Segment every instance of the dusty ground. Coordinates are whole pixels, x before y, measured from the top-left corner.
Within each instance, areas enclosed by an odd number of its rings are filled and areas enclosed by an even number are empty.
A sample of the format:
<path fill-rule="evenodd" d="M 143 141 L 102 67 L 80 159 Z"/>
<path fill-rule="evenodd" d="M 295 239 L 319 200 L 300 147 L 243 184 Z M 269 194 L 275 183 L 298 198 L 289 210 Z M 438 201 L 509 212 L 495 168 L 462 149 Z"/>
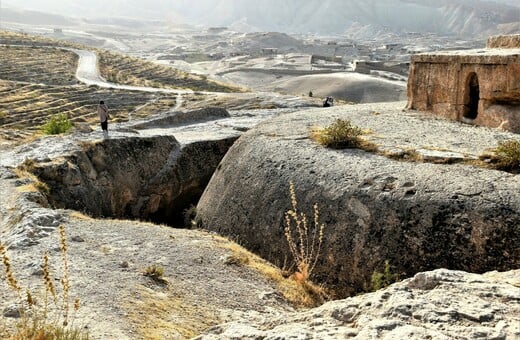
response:
<path fill-rule="evenodd" d="M 131 221 L 109 220 L 96 220 L 68 211 L 48 211 L 38 208 L 30 214 L 34 217 L 48 220 L 46 226 L 11 230 L 12 212 L 20 208 L 20 192 L 16 189 L 17 179 L 4 179 L 0 180 L 3 195 L 1 200 L 2 242 L 12 245 L 9 253 L 15 274 L 24 287 L 30 287 L 33 292 L 41 292 L 42 280 L 40 267 L 41 259 L 45 250 L 50 252 L 52 276 L 58 286 L 61 266 L 57 225 L 62 224 L 66 227 L 71 284 L 71 299 L 80 298 L 82 306 L 75 319 L 75 325 L 83 327 L 89 332 L 92 339 L 138 339 L 143 338 L 174 339 L 194 336 L 210 326 L 233 319 L 246 314 L 250 317 L 261 316 L 276 311 L 291 310 L 290 304 L 284 300 L 273 282 L 241 262 L 240 250 L 237 246 L 217 236 L 202 231 L 174 229 L 169 227 Z M 0 310 L 3 314 L 9 307 L 17 304 L 17 296 L 5 286 L 4 280 L 0 280 Z M 154 264 L 164 267 L 164 282 L 158 282 L 142 274 L 145 268 Z M 16 320 L 4 317 L 3 321 L 8 323 Z"/>

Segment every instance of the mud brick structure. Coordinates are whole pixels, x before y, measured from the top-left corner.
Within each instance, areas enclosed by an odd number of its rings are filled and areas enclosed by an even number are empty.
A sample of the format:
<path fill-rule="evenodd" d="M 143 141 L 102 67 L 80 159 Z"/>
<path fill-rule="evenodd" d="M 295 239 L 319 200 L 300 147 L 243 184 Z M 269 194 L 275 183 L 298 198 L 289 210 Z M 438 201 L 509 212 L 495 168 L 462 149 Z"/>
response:
<path fill-rule="evenodd" d="M 520 35 L 492 37 L 488 39 L 487 47 L 483 49 L 452 51 L 420 54 L 412 56 L 408 84 L 408 104 L 406 108 L 431 112 L 439 116 L 468 123 L 492 127 L 499 127 L 513 132 L 520 133 Z"/>

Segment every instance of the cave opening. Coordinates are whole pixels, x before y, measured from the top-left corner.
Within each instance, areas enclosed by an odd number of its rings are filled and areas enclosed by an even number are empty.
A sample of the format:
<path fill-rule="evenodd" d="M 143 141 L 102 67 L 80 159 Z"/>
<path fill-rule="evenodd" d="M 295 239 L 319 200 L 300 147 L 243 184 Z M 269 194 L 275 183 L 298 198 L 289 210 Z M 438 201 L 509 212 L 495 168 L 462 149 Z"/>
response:
<path fill-rule="evenodd" d="M 477 74 L 473 72 L 468 76 L 466 84 L 465 95 L 465 103 L 464 118 L 473 119 L 477 118 L 478 114 L 478 110 L 480 98 L 479 80 Z"/>

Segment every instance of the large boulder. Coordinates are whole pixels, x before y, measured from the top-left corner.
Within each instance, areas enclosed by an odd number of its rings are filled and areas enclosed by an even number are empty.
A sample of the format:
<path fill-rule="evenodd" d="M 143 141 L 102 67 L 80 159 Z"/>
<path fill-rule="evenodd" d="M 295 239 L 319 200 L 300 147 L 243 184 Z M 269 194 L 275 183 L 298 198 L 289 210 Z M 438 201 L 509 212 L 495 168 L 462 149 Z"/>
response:
<path fill-rule="evenodd" d="M 312 110 L 287 114 L 263 123 L 246 133 L 234 144 L 217 169 L 197 206 L 198 219 L 203 227 L 231 237 L 244 246 L 277 264 L 290 263 L 291 256 L 284 232 L 284 213 L 290 208 L 289 181 L 294 182 L 300 210 L 312 218 L 312 204 L 319 203 L 320 222 L 326 223 L 322 248 L 313 279 L 334 288 L 341 297 L 369 288 L 370 278 L 374 271 L 383 271 L 385 261 L 389 261 L 393 272 L 405 277 L 423 271 L 442 267 L 477 272 L 518 268 L 520 263 L 520 182 L 517 175 L 463 164 L 434 164 L 438 161 L 448 162 L 472 157 L 503 140 L 515 135 L 432 118 L 413 112 L 401 112 L 404 103 L 347 106 Z M 312 125 L 328 125 L 335 118 L 347 118 L 363 128 L 369 128 L 372 132 L 367 138 L 395 155 L 404 154 L 414 147 L 430 162 L 405 162 L 357 149 L 335 150 L 324 148 L 307 138 Z"/>

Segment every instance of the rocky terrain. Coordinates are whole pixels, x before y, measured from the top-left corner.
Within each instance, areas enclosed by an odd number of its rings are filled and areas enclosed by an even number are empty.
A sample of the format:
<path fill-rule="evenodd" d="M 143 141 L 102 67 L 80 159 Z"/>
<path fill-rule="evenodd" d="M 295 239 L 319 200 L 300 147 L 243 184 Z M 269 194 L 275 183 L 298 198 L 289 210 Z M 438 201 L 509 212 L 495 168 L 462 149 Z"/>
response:
<path fill-rule="evenodd" d="M 69 84 L 71 69 L 52 81 L 60 84 L 22 84 L 18 78 L 2 82 L 1 103 L 10 110 L 3 118 L 43 111 L 28 117 L 16 133 L 31 139 L 5 139 L 0 148 L 0 239 L 8 257 L 11 267 L 21 286 L 31 290 L 36 306 L 44 304 L 46 282 L 64 283 L 58 231 L 64 229 L 70 278 L 70 299 L 79 298 L 81 306 L 73 315 L 73 325 L 89 333 L 91 339 L 180 339 L 196 337 L 209 339 L 368 338 L 520 338 L 519 301 L 520 182 L 517 175 L 490 169 L 477 158 L 505 140 L 517 138 L 517 134 L 438 119 L 415 111 L 404 111 L 405 102 L 353 105 L 317 108 L 320 98 L 286 96 L 271 92 L 234 94 L 148 87 L 152 74 L 160 79 L 162 72 L 144 72 L 132 80 L 123 57 L 115 62 L 122 71 L 119 76 L 138 86 L 109 83 L 91 70 L 95 80 L 76 76 L 78 81 L 93 81 L 93 86 Z M 59 98 L 46 97 L 40 91 L 56 91 L 66 100 L 91 109 L 95 106 L 77 97 L 76 88 L 110 94 L 115 102 L 119 93 L 144 96 L 150 106 L 161 93 L 175 94 L 175 101 L 138 118 L 130 108 L 127 116 L 110 122 L 110 139 L 102 139 L 97 127 L 79 123 L 68 135 L 34 136 L 31 129 Z M 311 278 L 321 287 L 301 282 L 291 273 L 290 254 L 283 231 L 283 213 L 290 208 L 289 181 L 294 181 L 300 211 L 310 212 L 314 203 L 319 203 L 320 221 L 324 223 L 323 248 Z M 315 126 L 326 126 L 338 118 L 345 118 L 365 129 L 364 141 L 372 144 L 371 151 L 325 149 L 308 137 Z M 23 317 L 26 305 L 12 288 L 12 273 L 1 270 L 0 275 L 0 337 L 7 337 L 8 330 Z M 383 271 L 386 262 L 393 278 L 408 279 L 380 291 L 320 305 L 327 300 L 371 290 L 370 275 Z M 33 72 L 43 83 L 49 79 L 30 61 L 26 77 Z M 50 274 L 40 265 L 47 250 L 51 261 Z M 74 55 L 52 50 L 69 61 Z M 9 137 L 15 128 L 3 125 Z M 487 274 L 472 274 L 451 269 L 459 269 Z M 34 105 L 26 112 L 21 104 Z"/>
<path fill-rule="evenodd" d="M 411 276 L 417 272 L 441 267 L 480 272 L 496 269 L 503 270 L 518 268 L 520 261 L 519 249 L 516 245 L 520 237 L 520 183 L 517 175 L 470 165 L 482 154 L 495 147 L 499 141 L 517 138 L 516 134 L 445 121 L 414 111 L 404 111 L 404 102 L 335 107 L 327 109 L 316 109 L 279 116 L 245 133 L 231 148 L 213 176 L 197 206 L 197 217 L 203 227 L 227 236 L 278 265 L 283 265 L 288 245 L 284 235 L 284 212 L 290 209 L 289 182 L 293 181 L 302 203 L 299 209 L 311 215 L 313 203 L 318 203 L 321 221 L 326 224 L 323 245 L 324 252 L 315 269 L 315 279 L 334 288 L 341 297 L 368 288 L 373 271 L 382 271 L 387 259 L 400 276 Z M 364 138 L 379 148 L 378 154 L 357 149 L 336 150 L 324 148 L 309 138 L 313 127 L 325 127 L 338 118 L 348 119 L 368 132 Z"/>
<path fill-rule="evenodd" d="M 301 313 L 287 313 L 258 322 L 252 321 L 237 321 L 214 327 L 196 339 L 290 339 L 294 338 L 317 339 L 338 339 L 343 338 L 366 339 L 516 339 L 520 334 L 520 303 L 520 274 L 518 270 L 505 273 L 493 272 L 482 275 L 441 269 L 417 274 L 413 277 L 376 292 L 338 301 L 330 302 L 318 308 Z"/>

